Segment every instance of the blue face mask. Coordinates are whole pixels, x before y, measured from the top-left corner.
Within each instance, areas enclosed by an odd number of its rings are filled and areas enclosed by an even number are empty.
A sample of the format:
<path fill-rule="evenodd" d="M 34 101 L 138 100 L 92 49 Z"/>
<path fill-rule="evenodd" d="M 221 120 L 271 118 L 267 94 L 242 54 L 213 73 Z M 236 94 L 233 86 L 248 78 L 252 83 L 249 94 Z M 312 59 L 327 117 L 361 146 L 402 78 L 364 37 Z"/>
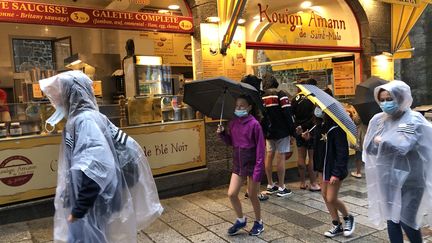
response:
<path fill-rule="evenodd" d="M 324 115 L 322 110 L 318 107 L 315 107 L 314 114 L 315 116 L 319 118 L 323 118 Z"/>
<path fill-rule="evenodd" d="M 395 102 L 397 101 L 391 100 L 393 101 L 388 101 L 380 102 L 380 107 L 383 111 L 384 112 L 390 115 L 391 115 L 395 114 L 398 110 L 399 109 L 399 105 Z"/>
<path fill-rule="evenodd" d="M 238 110 L 236 109 L 234 113 L 237 117 L 244 117 L 248 115 L 248 111 L 246 110 Z"/>

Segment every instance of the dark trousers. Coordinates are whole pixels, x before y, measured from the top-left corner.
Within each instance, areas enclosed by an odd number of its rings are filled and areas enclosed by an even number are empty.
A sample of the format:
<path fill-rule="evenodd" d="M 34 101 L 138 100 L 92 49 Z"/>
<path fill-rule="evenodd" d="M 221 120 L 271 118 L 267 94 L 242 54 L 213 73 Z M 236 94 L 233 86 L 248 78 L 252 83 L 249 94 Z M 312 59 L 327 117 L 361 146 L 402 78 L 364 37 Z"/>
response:
<path fill-rule="evenodd" d="M 400 223 L 395 223 L 388 219 L 387 224 L 387 229 L 389 237 L 391 243 L 403 243 L 403 236 L 402 229 L 403 229 L 411 243 L 422 243 L 422 237 L 420 229 L 416 230 L 408 226 L 402 222 L 400 220 Z"/>

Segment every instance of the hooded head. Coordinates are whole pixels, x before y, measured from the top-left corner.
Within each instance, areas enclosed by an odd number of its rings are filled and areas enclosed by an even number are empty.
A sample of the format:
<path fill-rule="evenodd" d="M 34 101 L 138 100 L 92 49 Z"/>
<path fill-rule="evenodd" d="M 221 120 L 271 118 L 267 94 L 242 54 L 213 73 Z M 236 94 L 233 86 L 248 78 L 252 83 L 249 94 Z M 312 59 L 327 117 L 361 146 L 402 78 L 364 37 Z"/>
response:
<path fill-rule="evenodd" d="M 41 89 L 48 98 L 53 106 L 55 107 L 56 111 L 47 121 L 50 125 L 54 125 L 60 121 L 64 117 L 68 117 L 72 116 L 78 112 L 86 110 L 98 110 L 92 86 L 92 80 L 88 78 L 85 74 L 80 71 L 69 71 L 67 72 L 61 73 L 52 77 L 45 79 L 39 81 Z"/>
<path fill-rule="evenodd" d="M 374 91 L 374 96 L 376 101 L 385 112 L 390 115 L 394 115 L 399 113 L 404 112 L 410 108 L 412 104 L 413 100 L 411 93 L 410 87 L 406 83 L 402 81 L 395 80 L 380 86 L 376 87 Z M 392 100 L 392 109 L 390 109 L 390 101 L 386 101 L 380 100 L 380 93 L 383 91 L 388 91 Z"/>
<path fill-rule="evenodd" d="M 278 81 L 277 80 L 273 75 L 266 73 L 263 77 L 263 89 L 265 90 L 273 88 L 277 88 L 279 85 Z"/>
<path fill-rule="evenodd" d="M 256 76 L 251 74 L 244 76 L 241 81 L 241 82 L 246 83 L 252 86 L 259 92 L 261 91 L 261 84 L 262 80 Z"/>

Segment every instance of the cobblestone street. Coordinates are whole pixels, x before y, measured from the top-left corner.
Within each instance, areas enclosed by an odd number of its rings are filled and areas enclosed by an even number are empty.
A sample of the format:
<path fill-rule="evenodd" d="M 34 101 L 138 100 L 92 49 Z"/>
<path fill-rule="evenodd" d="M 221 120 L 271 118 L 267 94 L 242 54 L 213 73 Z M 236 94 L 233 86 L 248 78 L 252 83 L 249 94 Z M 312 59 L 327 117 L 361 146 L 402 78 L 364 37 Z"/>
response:
<path fill-rule="evenodd" d="M 312 242 L 389 242 L 386 230 L 377 230 L 367 220 L 367 193 L 364 179 L 355 179 L 350 177 L 345 180 L 339 196 L 346 204 L 348 208 L 356 217 L 356 230 L 352 237 L 348 238 L 341 236 L 330 239 L 324 237 L 322 233 L 329 229 L 331 221 L 320 194 L 298 189 L 298 183 L 287 184 L 292 188 L 294 193 L 286 198 L 279 198 L 272 195 L 269 200 L 262 203 L 262 215 L 265 225 L 265 231 L 258 237 L 249 236 L 247 231 L 243 231 L 237 236 L 228 236 L 226 232 L 236 218 L 234 212 L 226 195 L 226 187 L 219 188 L 162 200 L 165 210 L 164 214 L 147 229 L 138 234 L 139 242 L 166 242 L 170 243 L 185 242 Z M 52 242 L 52 217 L 0 226 L 0 242 Z M 250 202 L 242 197 L 243 209 L 246 213 L 249 223 L 246 229 L 251 228 L 254 216 Z M 432 242 L 432 228 L 423 228 L 422 233 L 426 242 Z"/>

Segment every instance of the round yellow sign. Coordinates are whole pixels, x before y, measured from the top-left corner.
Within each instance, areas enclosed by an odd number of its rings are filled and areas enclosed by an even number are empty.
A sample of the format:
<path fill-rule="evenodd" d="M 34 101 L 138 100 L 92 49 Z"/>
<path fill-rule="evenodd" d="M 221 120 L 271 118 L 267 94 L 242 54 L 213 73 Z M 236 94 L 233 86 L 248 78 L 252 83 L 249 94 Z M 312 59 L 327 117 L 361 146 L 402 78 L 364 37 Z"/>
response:
<path fill-rule="evenodd" d="M 89 15 L 87 13 L 80 11 L 76 11 L 72 13 L 71 14 L 70 16 L 72 20 L 78 23 L 85 23 L 89 21 L 90 19 Z"/>
<path fill-rule="evenodd" d="M 192 29 L 193 26 L 192 22 L 191 22 L 188 20 L 183 20 L 181 21 L 180 21 L 179 25 L 181 29 L 186 30 L 188 30 Z"/>

